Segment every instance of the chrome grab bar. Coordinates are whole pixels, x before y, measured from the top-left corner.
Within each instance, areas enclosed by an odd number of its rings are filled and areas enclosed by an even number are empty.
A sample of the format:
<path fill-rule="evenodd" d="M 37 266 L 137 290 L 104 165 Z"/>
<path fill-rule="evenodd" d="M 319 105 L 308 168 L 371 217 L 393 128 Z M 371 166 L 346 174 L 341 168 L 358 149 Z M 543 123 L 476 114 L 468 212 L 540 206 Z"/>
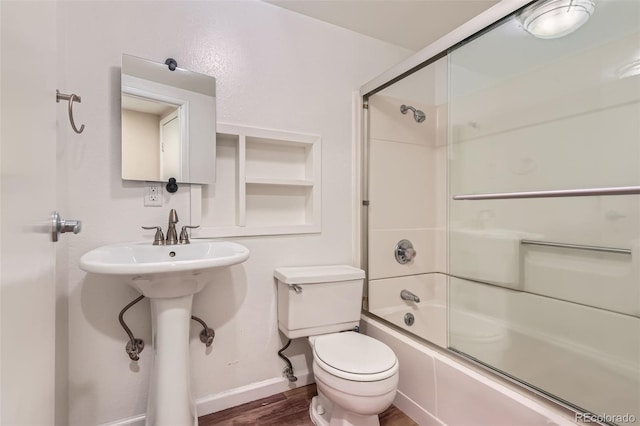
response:
<path fill-rule="evenodd" d="M 599 252 L 612 253 L 630 255 L 633 253 L 630 249 L 626 249 L 606 247 L 572 244 L 552 242 L 543 241 L 529 240 L 524 239 L 519 242 L 524 245 L 546 246 L 549 247 L 563 248 L 579 250 L 583 250 Z"/>
<path fill-rule="evenodd" d="M 491 193 L 471 194 L 453 195 L 452 200 L 483 200 L 506 199 L 539 198 L 571 197 L 592 196 L 632 195 L 640 194 L 640 186 L 627 186 L 625 187 L 616 187 L 594 188 L 578 189 L 556 190 L 534 191 L 515 192 L 503 193 Z"/>

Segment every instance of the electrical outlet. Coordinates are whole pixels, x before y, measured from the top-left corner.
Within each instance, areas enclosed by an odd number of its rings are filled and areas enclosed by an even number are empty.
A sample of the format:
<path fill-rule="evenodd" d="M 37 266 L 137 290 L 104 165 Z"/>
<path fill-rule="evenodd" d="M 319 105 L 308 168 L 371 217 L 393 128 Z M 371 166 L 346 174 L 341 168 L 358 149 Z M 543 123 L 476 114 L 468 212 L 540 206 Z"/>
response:
<path fill-rule="evenodd" d="M 157 183 L 152 183 L 148 182 L 145 186 L 144 201 L 144 206 L 163 206 L 163 200 L 162 187 Z"/>

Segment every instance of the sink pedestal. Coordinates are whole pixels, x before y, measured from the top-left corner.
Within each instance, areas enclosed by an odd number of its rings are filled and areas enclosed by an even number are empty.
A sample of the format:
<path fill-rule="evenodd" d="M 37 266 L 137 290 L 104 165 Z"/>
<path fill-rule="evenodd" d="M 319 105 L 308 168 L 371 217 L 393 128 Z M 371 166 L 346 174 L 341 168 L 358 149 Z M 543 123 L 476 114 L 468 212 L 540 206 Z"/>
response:
<path fill-rule="evenodd" d="M 197 419 L 196 408 L 190 385 L 190 364 L 189 335 L 193 294 L 172 298 L 150 298 L 152 321 L 152 344 L 154 355 L 149 391 L 146 420 L 146 426 L 197 426 Z"/>
<path fill-rule="evenodd" d="M 146 426 L 198 426 L 196 408 L 190 384 L 190 358 L 189 341 L 193 296 L 210 283 L 210 275 L 198 270 L 176 274 L 170 273 L 145 275 L 132 277 L 128 283 L 150 299 L 152 326 L 152 346 L 154 354 L 149 387 L 146 421 Z"/>

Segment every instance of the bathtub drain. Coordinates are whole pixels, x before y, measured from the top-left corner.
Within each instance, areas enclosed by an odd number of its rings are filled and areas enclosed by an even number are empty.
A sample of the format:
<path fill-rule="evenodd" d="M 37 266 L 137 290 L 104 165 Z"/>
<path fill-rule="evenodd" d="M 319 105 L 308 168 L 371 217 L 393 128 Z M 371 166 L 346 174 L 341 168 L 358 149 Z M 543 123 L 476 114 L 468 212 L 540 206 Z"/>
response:
<path fill-rule="evenodd" d="M 404 321 L 407 326 L 411 326 L 414 324 L 415 320 L 415 318 L 413 314 L 411 313 L 406 313 L 404 317 Z"/>

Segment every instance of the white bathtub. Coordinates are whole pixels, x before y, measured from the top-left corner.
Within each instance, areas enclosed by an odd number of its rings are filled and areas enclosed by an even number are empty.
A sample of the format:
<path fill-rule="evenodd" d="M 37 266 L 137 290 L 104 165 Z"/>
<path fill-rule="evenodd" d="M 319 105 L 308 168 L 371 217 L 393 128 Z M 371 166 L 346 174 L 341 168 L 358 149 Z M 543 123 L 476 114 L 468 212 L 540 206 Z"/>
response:
<path fill-rule="evenodd" d="M 397 326 L 403 328 L 421 338 L 445 348 L 447 347 L 446 277 L 442 274 L 421 274 L 373 280 L 369 281 L 368 297 L 369 301 L 369 312 L 392 323 Z M 405 289 L 410 291 L 420 298 L 420 303 L 400 299 L 400 292 Z M 413 314 L 414 320 L 413 325 L 407 325 L 404 319 L 406 314 Z"/>
<path fill-rule="evenodd" d="M 421 338 L 444 348 L 448 347 L 447 334 L 449 328 L 451 332 L 451 342 L 485 351 L 500 351 L 508 342 L 508 336 L 503 325 L 487 317 L 460 310 L 448 314 L 446 301 L 447 295 L 446 285 L 447 279 L 444 274 L 434 273 L 369 280 L 369 312 Z M 420 298 L 420 303 L 400 299 L 401 291 L 407 289 Z M 404 317 L 410 313 L 414 320 L 411 325 L 407 324 Z"/>
<path fill-rule="evenodd" d="M 455 308 L 447 311 L 447 277 L 442 274 L 422 274 L 418 275 L 369 280 L 369 313 L 419 338 L 443 348 L 449 347 L 483 362 L 553 395 L 596 413 L 627 413 L 640 419 L 640 380 L 638 318 L 590 308 L 532 294 L 468 282 L 452 278 L 449 291 L 455 299 Z M 419 303 L 402 300 L 399 295 L 405 288 L 421 298 Z M 412 314 L 414 321 L 411 325 L 405 324 L 406 314 Z"/>
<path fill-rule="evenodd" d="M 438 303 L 420 303 L 415 306 L 395 306 L 370 312 L 374 315 L 391 323 L 421 338 L 444 348 L 448 347 L 447 331 L 448 327 L 447 323 L 449 318 L 450 345 L 458 348 L 462 348 L 475 354 L 486 362 L 497 360 L 510 344 L 510 334 L 504 324 L 477 314 L 457 310 L 452 312 L 448 315 L 446 305 Z M 406 318 L 407 314 L 413 315 L 413 323 L 407 323 Z"/>
<path fill-rule="evenodd" d="M 396 306 L 385 309 L 380 309 L 370 312 L 375 315 L 421 338 L 429 341 L 442 347 L 447 347 L 447 316 L 446 307 L 441 304 L 424 304 L 420 303 L 419 306 Z M 408 314 L 412 315 L 414 320 L 411 326 L 405 322 L 405 316 Z"/>
<path fill-rule="evenodd" d="M 361 322 L 363 332 L 385 343 L 393 349 L 400 361 L 400 375 L 399 390 L 394 403 L 420 425 L 504 426 L 577 425 L 573 420 L 573 413 L 547 401 L 477 367 L 469 365 L 453 355 L 428 344 L 416 340 L 371 317 L 365 316 Z"/>

